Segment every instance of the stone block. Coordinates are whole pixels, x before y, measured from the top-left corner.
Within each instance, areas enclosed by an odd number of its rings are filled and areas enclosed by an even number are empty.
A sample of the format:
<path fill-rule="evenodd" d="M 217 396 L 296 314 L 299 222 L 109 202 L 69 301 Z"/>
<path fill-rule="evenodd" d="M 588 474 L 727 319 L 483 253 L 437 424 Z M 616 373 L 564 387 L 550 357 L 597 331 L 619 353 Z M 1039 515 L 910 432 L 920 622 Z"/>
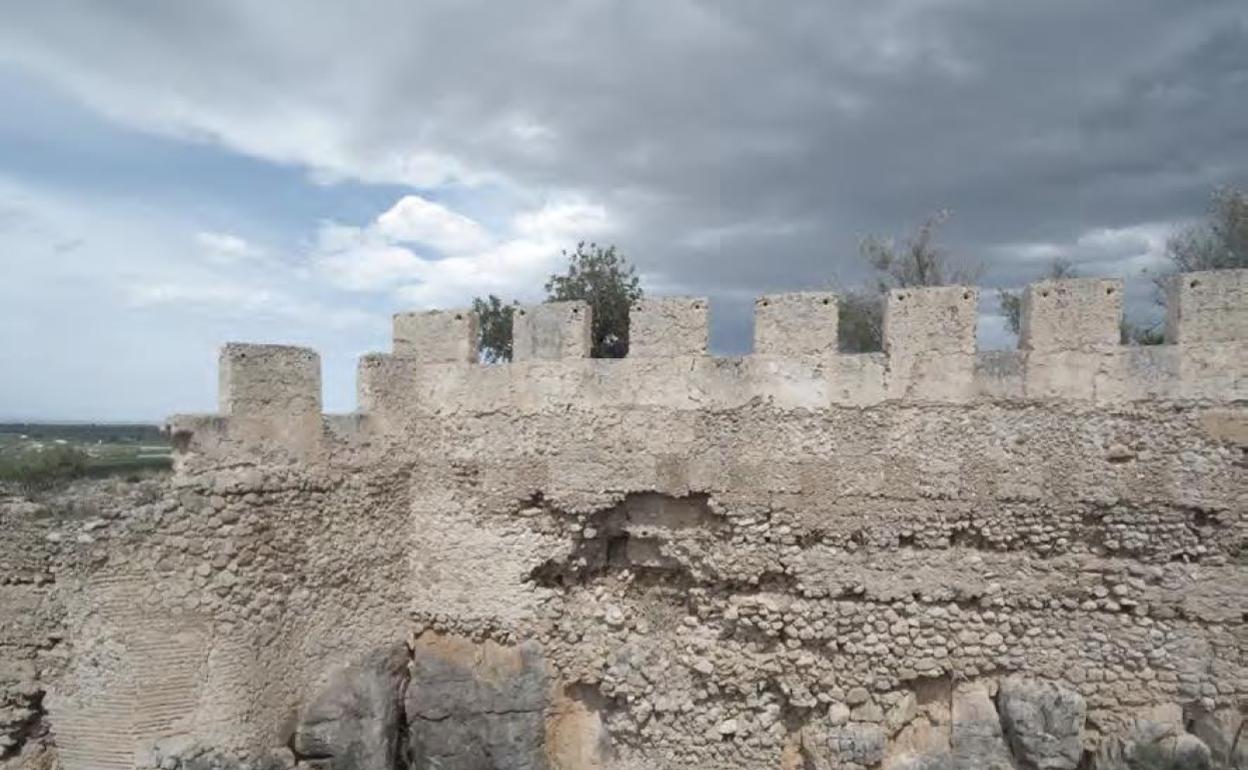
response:
<path fill-rule="evenodd" d="M 592 350 L 592 308 L 585 302 L 579 301 L 554 302 L 516 308 L 513 317 L 513 360 L 517 361 L 590 357 Z"/>
<path fill-rule="evenodd" d="M 1044 281 L 1029 285 L 1023 293 L 1021 314 L 1020 348 L 1039 353 L 1062 352 L 1111 352 L 1119 346 L 1123 296 L 1122 280 L 1095 278 L 1077 278 Z"/>
<path fill-rule="evenodd" d="M 645 298 L 634 302 L 630 310 L 630 335 L 629 357 L 640 358 L 691 356 L 706 355 L 708 341 L 708 301 L 703 297 L 662 297 L 658 298 Z"/>
<path fill-rule="evenodd" d="M 884 326 L 884 348 L 891 358 L 924 353 L 953 353 L 971 355 L 976 352 L 976 337 L 978 289 L 971 287 L 949 286 L 901 289 L 890 292 L 887 298 Z"/>
<path fill-rule="evenodd" d="M 837 350 L 838 320 L 838 304 L 835 294 L 821 292 L 804 292 L 762 296 L 755 302 L 754 353 L 761 355 L 786 356 L 817 356 L 834 354 Z"/>
<path fill-rule="evenodd" d="M 1248 269 L 1188 273 L 1173 276 L 1166 285 L 1166 311 L 1165 335 L 1167 343 L 1182 344 L 1206 344 L 1218 342 L 1248 341 Z"/>
<path fill-rule="evenodd" d="M 414 358 L 424 363 L 477 363 L 479 337 L 477 316 L 472 311 L 461 310 L 438 310 L 398 313 L 393 316 L 393 354 Z"/>
<path fill-rule="evenodd" d="M 321 376 L 319 355 L 313 350 L 293 346 L 228 343 L 221 349 L 219 357 L 219 412 L 224 415 L 245 417 L 264 416 L 296 418 L 321 414 Z"/>

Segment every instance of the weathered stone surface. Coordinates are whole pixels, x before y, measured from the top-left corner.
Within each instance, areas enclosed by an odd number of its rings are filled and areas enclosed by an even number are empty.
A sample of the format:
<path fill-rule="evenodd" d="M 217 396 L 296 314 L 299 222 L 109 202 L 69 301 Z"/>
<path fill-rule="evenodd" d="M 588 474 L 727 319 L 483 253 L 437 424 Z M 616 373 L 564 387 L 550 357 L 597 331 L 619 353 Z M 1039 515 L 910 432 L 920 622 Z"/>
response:
<path fill-rule="evenodd" d="M 292 745 L 299 759 L 328 761 L 325 766 L 330 770 L 369 770 L 393 767 L 397 756 L 402 718 L 401 699 L 407 675 L 408 655 L 406 645 L 398 643 L 391 647 L 371 653 L 359 661 L 334 672 L 319 693 L 301 710 Z"/>
<path fill-rule="evenodd" d="M 1178 320 L 1192 332 L 1147 352 L 1113 345 L 1107 313 L 1076 329 L 1052 312 L 1045 348 L 1003 354 L 993 367 L 974 352 L 975 293 L 942 289 L 894 298 L 887 353 L 841 355 L 790 310 L 774 306 L 770 338 L 786 351 L 727 358 L 704 355 L 704 308 L 699 301 L 638 308 L 637 347 L 623 360 L 544 356 L 496 367 L 476 364 L 468 318 L 441 317 L 397 335 L 396 354 L 364 359 L 358 414 L 321 415 L 312 358 L 297 351 L 230 348 L 223 414 L 176 418 L 177 472 L 160 482 L 85 484 L 38 501 L 0 490 L 0 648 L 25 667 L 0 683 L 6 709 L 27 682 L 47 693 L 40 706 L 65 770 L 119 770 L 142 742 L 186 730 L 231 756 L 251 758 L 292 734 L 286 722 L 325 683 L 327 661 L 415 634 L 463 638 L 466 652 L 431 675 L 416 747 L 461 764 L 564 762 L 563 770 L 598 762 L 582 735 L 612 744 L 611 770 L 753 770 L 803 762 L 802 725 L 822 721 L 865 733 L 836 737 L 836 762 L 875 757 L 870 730 L 888 734 L 880 763 L 1011 763 L 991 703 L 999 679 L 1013 673 L 1066 683 L 1086 698 L 1089 746 L 1115 743 L 1149 707 L 1225 714 L 1248 698 L 1243 642 L 1248 595 L 1242 560 L 1248 475 L 1242 472 L 1246 342 L 1231 330 L 1245 307 L 1240 281 L 1193 279 Z M 540 647 L 543 697 L 511 698 L 510 680 L 532 681 L 523 655 L 482 650 Z M 1177 748 L 1185 719 L 1174 732 L 1142 745 Z M 831 739 L 805 741 L 829 763 Z M 554 705 L 573 688 L 582 707 Z M 303 756 L 306 769 L 335 761 Z"/>
<path fill-rule="evenodd" d="M 1006 745 L 998 715 L 985 682 L 959 684 L 953 691 L 950 743 L 955 766 L 981 768 L 985 770 L 1013 770 L 1013 763 Z"/>
<path fill-rule="evenodd" d="M 876 765 L 883 759 L 886 740 L 885 732 L 876 724 L 850 723 L 838 726 L 822 724 L 809 725 L 803 730 L 802 739 L 803 752 L 809 767 L 815 770 L 831 770 L 848 765 Z"/>
<path fill-rule="evenodd" d="M 1013 677 L 1001 681 L 998 702 L 1001 723 L 1015 757 L 1023 767 L 1038 770 L 1073 770 L 1079 762 L 1082 752 L 1082 733 L 1087 705 L 1078 693 L 1051 682 Z"/>
<path fill-rule="evenodd" d="M 1213 765 L 1212 755 L 1209 747 L 1197 737 L 1189 733 L 1185 733 L 1176 739 L 1173 751 L 1174 766 L 1186 770 L 1210 770 Z"/>
<path fill-rule="evenodd" d="M 416 767 L 435 767 L 441 770 L 545 770 L 551 766 L 545 748 L 545 710 L 550 701 L 549 685 L 539 647 L 531 643 L 508 647 L 489 642 L 477 646 L 468 640 L 426 634 L 416 641 L 413 652 L 412 678 L 407 691 L 406 706 L 410 737 L 410 755 Z"/>
<path fill-rule="evenodd" d="M 1248 765 L 1248 737 L 1240 732 L 1245 717 L 1235 709 L 1225 709 L 1218 712 L 1211 712 L 1203 708 L 1192 708 L 1186 716 L 1190 721 L 1190 731 L 1208 747 L 1214 760 L 1227 764 L 1237 761 L 1241 764 Z M 1240 734 L 1239 742 L 1235 745 L 1236 733 Z M 1234 756 L 1230 755 L 1234 746 Z"/>

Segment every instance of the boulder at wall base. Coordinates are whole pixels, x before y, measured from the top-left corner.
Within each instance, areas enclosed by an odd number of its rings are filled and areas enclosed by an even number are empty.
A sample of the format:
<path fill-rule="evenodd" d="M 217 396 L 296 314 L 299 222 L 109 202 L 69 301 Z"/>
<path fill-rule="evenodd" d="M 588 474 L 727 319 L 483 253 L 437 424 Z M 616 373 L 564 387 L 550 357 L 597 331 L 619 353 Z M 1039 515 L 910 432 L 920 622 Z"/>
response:
<path fill-rule="evenodd" d="M 1082 733 L 1086 712 L 1085 700 L 1078 693 L 1050 682 L 1010 677 L 1001 682 L 998 700 L 1001 723 L 1013 754 L 1022 767 L 1028 770 L 1075 770 L 1082 753 Z"/>
<path fill-rule="evenodd" d="M 1214 766 L 1210 749 L 1198 736 L 1183 731 L 1182 726 L 1148 719 L 1141 719 L 1136 721 L 1127 735 L 1114 737 L 1104 741 L 1097 751 L 1091 766 L 1095 770 L 1211 770 Z"/>
<path fill-rule="evenodd" d="M 298 758 L 315 762 L 329 770 L 371 770 L 394 767 L 398 753 L 401 716 L 401 699 L 407 676 L 408 651 L 405 644 L 397 643 L 389 647 L 371 652 L 355 663 L 335 671 L 317 694 L 300 712 L 292 746 Z"/>
<path fill-rule="evenodd" d="M 1226 710 L 1216 713 L 1209 712 L 1199 708 L 1189 708 L 1185 716 L 1191 732 L 1207 746 L 1211 753 L 1213 761 L 1226 765 L 1238 764 L 1248 768 L 1248 728 L 1241 736 L 1239 742 L 1235 744 L 1235 737 L 1243 721 L 1243 716 L 1232 710 Z M 1233 749 L 1235 757 L 1230 756 Z"/>
<path fill-rule="evenodd" d="M 441 770 L 547 770 L 551 764 L 547 754 L 545 714 L 550 698 L 545 666 L 539 645 L 528 641 L 512 648 L 489 641 L 479 644 L 467 639 L 425 633 L 413 645 L 412 674 L 406 697 L 409 737 L 409 754 L 414 767 L 435 767 Z"/>
<path fill-rule="evenodd" d="M 1213 766 L 1212 755 L 1209 747 L 1195 735 L 1189 734 L 1183 734 L 1177 738 L 1173 751 L 1174 765 L 1189 770 L 1210 770 Z"/>
<path fill-rule="evenodd" d="M 997 712 L 985 682 L 972 682 L 958 685 L 953 691 L 950 739 L 951 752 L 956 767 L 976 768 L 980 770 L 1014 770 L 1015 766 L 1005 742 Z"/>

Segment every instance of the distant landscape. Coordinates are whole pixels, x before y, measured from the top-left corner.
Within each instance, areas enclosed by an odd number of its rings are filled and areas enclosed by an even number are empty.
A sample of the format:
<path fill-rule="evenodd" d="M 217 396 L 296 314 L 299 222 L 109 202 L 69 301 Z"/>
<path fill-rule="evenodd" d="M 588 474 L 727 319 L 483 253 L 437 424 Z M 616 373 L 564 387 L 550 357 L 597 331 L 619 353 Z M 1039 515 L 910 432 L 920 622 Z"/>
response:
<path fill-rule="evenodd" d="M 167 471 L 172 465 L 171 447 L 160 426 L 149 424 L 39 423 L 0 423 L 0 481 L 12 482 L 31 488 L 43 488 L 76 478 L 115 475 L 134 477 Z"/>

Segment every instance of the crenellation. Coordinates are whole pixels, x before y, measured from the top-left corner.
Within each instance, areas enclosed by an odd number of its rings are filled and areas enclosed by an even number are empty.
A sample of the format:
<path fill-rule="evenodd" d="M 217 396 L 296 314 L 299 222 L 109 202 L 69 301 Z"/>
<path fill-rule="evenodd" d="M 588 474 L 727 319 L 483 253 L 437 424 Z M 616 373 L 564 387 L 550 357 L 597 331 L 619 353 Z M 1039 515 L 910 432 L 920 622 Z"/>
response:
<path fill-rule="evenodd" d="M 754 354 L 780 357 L 827 356 L 837 353 L 838 335 L 838 302 L 835 294 L 827 292 L 798 292 L 763 296 L 755 302 L 754 321 Z"/>
<path fill-rule="evenodd" d="M 966 400 L 974 396 L 974 384 L 978 290 L 970 286 L 895 289 L 887 295 L 882 341 L 889 361 L 887 388 L 890 397 L 923 400 Z"/>
<path fill-rule="evenodd" d="M 1166 283 L 1166 304 L 1165 337 L 1167 343 L 1185 345 L 1206 345 L 1218 343 L 1248 341 L 1248 301 L 1244 300 L 1248 292 L 1248 269 L 1185 273 L 1170 277 Z"/>
<path fill-rule="evenodd" d="M 979 293 L 977 288 L 960 286 L 895 289 L 889 293 L 886 300 L 883 335 L 884 349 L 892 358 L 904 358 L 931 353 L 961 355 L 973 355 L 976 351 L 977 310 Z"/>
<path fill-rule="evenodd" d="M 1122 319 L 1123 283 L 1120 279 L 1075 278 L 1044 281 L 1027 286 L 1022 297 L 1019 348 L 1036 353 L 1070 352 L 1103 353 L 1113 352 L 1120 344 L 1120 324 Z"/>
<path fill-rule="evenodd" d="M 660 297 L 639 299 L 630 308 L 629 321 L 629 357 L 642 358 L 693 356 L 706 356 L 709 336 L 708 317 L 708 301 L 701 297 Z"/>
<path fill-rule="evenodd" d="M 393 352 L 397 355 L 406 356 L 425 363 L 443 363 L 447 362 L 474 363 L 478 360 L 478 321 L 475 313 L 465 309 L 396 313 L 393 317 Z"/>
<path fill-rule="evenodd" d="M 515 308 L 513 315 L 513 360 L 518 362 L 532 360 L 552 360 L 590 357 L 592 350 L 592 312 L 588 303 L 581 301 L 566 302 L 552 302 Z"/>
<path fill-rule="evenodd" d="M 291 346 L 229 343 L 219 351 L 219 409 L 221 414 L 242 417 L 299 417 L 321 414 L 321 375 L 319 354 L 310 349 Z"/>
<path fill-rule="evenodd" d="M 1248 701 L 1248 518 L 1246 342 L 1232 331 L 1248 290 L 1236 276 L 1211 275 L 1178 299 L 1173 344 L 1127 347 L 1110 338 L 1122 287 L 1115 281 L 1046 282 L 1030 288 L 1027 341 L 1015 351 L 976 351 L 973 288 L 904 289 L 889 299 L 884 353 L 844 354 L 835 350 L 835 297 L 818 294 L 763 298 L 753 356 L 706 356 L 706 301 L 685 297 L 637 303 L 627 358 L 589 358 L 588 308 L 573 302 L 532 307 L 516 326 L 515 361 L 486 365 L 469 352 L 465 314 L 411 314 L 393 351 L 360 358 L 356 414 L 321 416 L 319 359 L 301 347 L 227 345 L 221 356 L 221 413 L 170 419 L 177 468 L 172 479 L 89 487 L 85 515 L 51 515 L 64 501 L 0 493 L 0 526 L 13 535 L 0 548 L 0 636 L 14 660 L 0 666 L 0 739 L 16 746 L 43 730 L 66 770 L 266 767 L 279 770 L 359 764 L 566 770 L 977 767 L 1121 770 L 1120 758 L 1139 751 L 1228 750 Z"/>

